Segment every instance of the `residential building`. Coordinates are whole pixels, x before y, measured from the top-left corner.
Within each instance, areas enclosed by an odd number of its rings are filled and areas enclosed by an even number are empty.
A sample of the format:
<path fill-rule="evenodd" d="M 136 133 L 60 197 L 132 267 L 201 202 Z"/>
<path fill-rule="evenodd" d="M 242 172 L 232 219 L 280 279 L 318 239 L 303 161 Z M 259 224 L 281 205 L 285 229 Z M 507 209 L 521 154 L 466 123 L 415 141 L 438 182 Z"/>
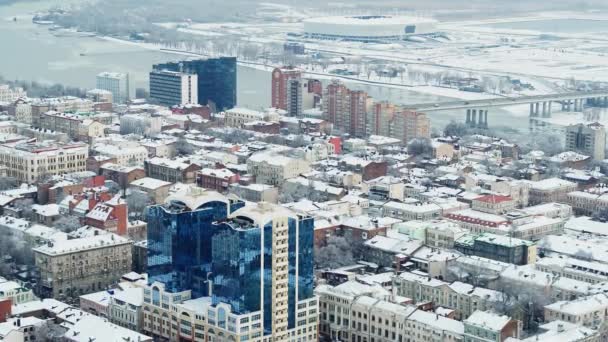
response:
<path fill-rule="evenodd" d="M 0 323 L 0 340 L 6 342 L 12 342 L 35 341 L 38 334 L 37 330 L 42 328 L 46 324 L 45 320 L 34 317 L 16 317 L 8 319 L 5 323 Z"/>
<path fill-rule="evenodd" d="M 608 315 L 608 295 L 603 293 L 579 298 L 572 300 L 557 301 L 544 307 L 544 318 L 546 322 L 558 320 L 574 324 L 601 331 L 602 335 L 605 334 L 605 330 L 602 326 L 606 322 Z"/>
<path fill-rule="evenodd" d="M 304 173 L 310 171 L 310 163 L 301 159 L 289 157 L 274 151 L 263 151 L 253 154 L 247 161 L 247 168 L 249 173 L 254 176 L 257 183 L 277 186 L 282 184 L 288 179 L 295 178 Z"/>
<path fill-rule="evenodd" d="M 120 134 L 124 135 L 131 134 L 137 134 L 147 136 L 154 136 L 160 133 L 162 129 L 162 117 L 163 116 L 145 113 L 139 113 L 135 114 L 125 114 L 120 117 Z"/>
<path fill-rule="evenodd" d="M 525 338 L 516 339 L 512 338 L 507 341 L 512 342 L 551 342 L 555 341 L 566 342 L 597 342 L 601 341 L 600 337 L 600 333 L 596 330 L 591 329 L 561 320 L 554 320 L 554 321 L 540 325 L 537 332 L 534 334 Z"/>
<path fill-rule="evenodd" d="M 121 236 L 127 236 L 128 218 L 127 205 L 126 201 L 117 194 L 111 199 L 105 202 L 99 202 L 84 216 L 84 224 L 93 227 L 115 233 Z"/>
<path fill-rule="evenodd" d="M 333 129 L 340 132 L 347 133 L 354 137 L 366 137 L 366 121 L 368 109 L 371 111 L 372 101 L 365 91 L 352 91 L 339 81 L 333 81 L 326 88 L 323 95 L 323 114 L 325 119 L 333 124 Z"/>
<path fill-rule="evenodd" d="M 234 194 L 243 199 L 247 201 L 254 202 L 260 202 L 277 203 L 278 201 L 279 191 L 277 187 L 271 185 L 261 184 L 254 183 L 254 184 L 245 185 L 241 184 L 231 184 L 229 188 L 229 192 Z"/>
<path fill-rule="evenodd" d="M 72 342 L 108 341 L 128 341 L 149 342 L 153 342 L 152 338 L 139 333 L 138 332 L 109 322 L 105 319 L 90 315 L 88 315 L 77 320 L 72 324 L 66 325 L 69 329 L 64 336 L 65 341 Z M 74 312 L 73 315 L 77 316 Z"/>
<path fill-rule="evenodd" d="M 130 92 L 129 75 L 124 73 L 104 72 L 97 75 L 96 80 L 96 88 L 99 89 L 108 91 L 112 93 L 112 97 L 114 102 L 120 104 L 128 102 L 130 99 Z"/>
<path fill-rule="evenodd" d="M 606 139 L 606 131 L 604 126 L 597 122 L 587 124 L 580 124 L 568 126 L 566 129 L 566 140 L 565 149 L 571 151 L 578 151 L 586 155 L 591 156 L 594 160 L 601 161 L 605 159 Z"/>
<path fill-rule="evenodd" d="M 221 57 L 216 58 L 189 60 L 178 62 L 172 62 L 154 65 L 154 70 L 166 70 L 191 74 L 196 74 L 198 79 L 198 103 L 202 105 L 213 104 L 214 112 L 236 107 L 237 101 L 237 95 L 236 91 L 237 85 L 237 68 L 236 57 Z"/>
<path fill-rule="evenodd" d="M 32 301 L 37 299 L 32 290 L 24 287 L 24 286 L 14 281 L 6 281 L 0 277 L 0 302 L 9 299 L 13 305 L 21 304 Z"/>
<path fill-rule="evenodd" d="M 521 322 L 512 319 L 507 316 L 503 316 L 489 311 L 477 311 L 463 321 L 464 327 L 464 342 L 503 342 L 510 338 L 519 338 L 521 334 Z"/>
<path fill-rule="evenodd" d="M 608 265 L 597 261 L 583 260 L 575 257 L 571 257 L 564 255 L 557 255 L 553 256 L 548 256 L 538 259 L 535 264 L 535 269 L 545 272 L 561 276 L 561 277 L 583 281 L 592 284 L 602 283 L 608 281 Z"/>
<path fill-rule="evenodd" d="M 223 193 L 228 191 L 229 187 L 233 184 L 238 183 L 240 178 L 239 174 L 237 174 L 225 168 L 221 169 L 216 169 L 204 168 L 197 173 L 197 184 L 201 187 L 208 189 L 217 191 Z"/>
<path fill-rule="evenodd" d="M 107 180 L 111 180 L 117 183 L 121 188 L 125 189 L 134 181 L 145 177 L 145 172 L 143 168 L 138 166 L 122 166 L 117 164 L 111 163 L 104 163 L 100 168 L 100 174 L 106 178 Z"/>
<path fill-rule="evenodd" d="M 285 110 L 292 116 L 299 116 L 301 113 L 301 106 L 302 88 L 300 84 L 301 82 L 301 72 L 298 68 L 291 67 L 275 68 L 272 73 L 271 86 L 271 107 Z"/>
<path fill-rule="evenodd" d="M 185 158 L 176 158 L 172 159 L 166 158 L 155 157 L 144 161 L 145 176 L 172 183 L 194 183 L 196 180 L 196 173 L 201 170 L 201 167 Z"/>
<path fill-rule="evenodd" d="M 565 201 L 569 204 L 576 215 L 581 215 L 592 216 L 604 210 L 608 209 L 608 193 L 591 191 L 594 189 L 590 189 L 587 191 L 574 191 L 567 193 Z"/>
<path fill-rule="evenodd" d="M 96 155 L 100 155 L 112 158 L 115 164 L 122 166 L 141 166 L 148 156 L 148 150 L 137 142 L 125 141 L 118 141 L 114 142 L 107 140 L 109 141 L 94 144 L 91 149 Z"/>
<path fill-rule="evenodd" d="M 8 108 L 8 114 L 14 117 L 17 122 L 24 123 L 30 125 L 32 124 L 32 107 L 30 101 L 22 98 L 20 98 L 11 103 L 11 104 Z"/>
<path fill-rule="evenodd" d="M 337 286 L 319 285 L 315 291 L 319 298 L 319 335 L 326 340 L 345 341 L 400 341 L 421 342 L 425 341 L 440 342 L 453 342 L 462 341 L 464 329 L 461 322 L 428 312 L 418 310 L 416 306 L 407 304 L 408 299 L 404 297 L 391 297 L 390 293 L 379 286 L 364 285 L 351 280 Z"/>
<path fill-rule="evenodd" d="M 368 112 L 367 119 L 367 125 L 368 135 L 379 135 L 399 139 L 401 142 L 406 143 L 415 138 L 430 138 L 430 121 L 426 114 L 402 109 L 392 104 L 385 102 L 374 103 L 372 109 Z"/>
<path fill-rule="evenodd" d="M 486 233 L 476 234 L 471 233 L 463 236 L 456 240 L 453 247 L 458 251 L 466 255 L 472 255 L 517 265 L 534 264 L 537 258 L 537 245 L 531 241 L 523 240 L 507 236 Z"/>
<path fill-rule="evenodd" d="M 198 104 L 198 75 L 172 71 L 162 70 L 153 70 L 149 75 L 150 98 L 155 102 L 168 107 L 185 105 L 190 104 Z"/>
<path fill-rule="evenodd" d="M 133 189 L 135 189 L 147 193 L 150 198 L 157 204 L 162 204 L 169 195 L 169 189 L 173 183 L 153 178 L 148 177 L 144 177 L 130 182 L 128 186 Z"/>
<path fill-rule="evenodd" d="M 253 122 L 262 121 L 266 121 L 267 116 L 266 113 L 244 108 L 233 108 L 225 111 L 225 125 L 229 127 L 242 128 L 245 124 Z"/>
<path fill-rule="evenodd" d="M 403 272 L 398 275 L 391 278 L 395 293 L 399 296 L 412 299 L 416 303 L 431 303 L 433 307 L 441 307 L 455 310 L 455 318 L 461 320 L 466 319 L 477 310 L 490 310 L 500 303 L 505 300 L 504 294 L 498 291 L 481 287 L 476 287 L 472 285 L 458 281 L 451 283 L 437 279 L 409 272 Z"/>
<path fill-rule="evenodd" d="M 472 209 L 475 210 L 486 213 L 498 215 L 504 214 L 513 210 L 516 208 L 517 204 L 510 196 L 494 195 L 486 195 L 478 197 L 472 200 Z"/>
<path fill-rule="evenodd" d="M 45 142 L 43 143 L 19 143 L 0 145 L 0 164 L 7 167 L 7 176 L 15 178 L 22 182 L 33 183 L 47 176 L 60 175 L 75 172 L 85 171 L 89 151 L 87 145 L 79 143 L 57 144 Z"/>
<path fill-rule="evenodd" d="M 463 229 L 455 223 L 445 220 L 433 220 L 431 221 L 417 221 L 425 226 L 425 243 L 427 246 L 447 249 L 453 249 L 456 241 L 466 234 L 467 231 Z"/>
<path fill-rule="evenodd" d="M 406 202 L 405 203 L 401 202 L 392 201 L 384 204 L 382 208 L 384 217 L 385 216 L 396 218 L 404 221 L 417 220 L 426 221 L 439 218 L 442 214 L 442 208 L 438 205 L 434 203 L 423 203 L 418 201 Z"/>
<path fill-rule="evenodd" d="M 42 296 L 60 299 L 74 299 L 83 294 L 105 289 L 114 284 L 126 273 L 130 272 L 132 259 L 131 255 L 132 241 L 115 234 L 102 232 L 95 235 L 63 241 L 50 242 L 42 246 L 33 249 L 35 256 L 35 262 L 40 271 L 39 291 Z"/>
<path fill-rule="evenodd" d="M 555 202 L 564 203 L 566 200 L 568 192 L 569 193 L 577 190 L 577 184 L 575 183 L 557 178 L 551 178 L 535 182 L 530 182 L 529 197 L 529 205 L 535 205 L 544 203 Z"/>
<path fill-rule="evenodd" d="M 19 98 L 23 98 L 27 97 L 27 94 L 24 89 L 19 87 L 13 89 L 8 86 L 10 85 L 3 84 L 1 85 L 0 86 L 0 102 L 8 103 L 13 102 L 19 99 Z"/>
<path fill-rule="evenodd" d="M 385 160 L 377 159 L 362 158 L 350 155 L 340 158 L 338 166 L 341 170 L 346 171 L 351 171 L 361 175 L 363 181 L 374 179 L 382 176 L 386 176 L 388 171 L 388 164 Z"/>
<path fill-rule="evenodd" d="M 111 322 L 117 325 L 137 332 L 143 330 L 143 306 L 144 290 L 138 286 L 133 288 L 125 288 L 124 290 L 114 291 L 113 295 L 109 297 L 109 318 Z"/>

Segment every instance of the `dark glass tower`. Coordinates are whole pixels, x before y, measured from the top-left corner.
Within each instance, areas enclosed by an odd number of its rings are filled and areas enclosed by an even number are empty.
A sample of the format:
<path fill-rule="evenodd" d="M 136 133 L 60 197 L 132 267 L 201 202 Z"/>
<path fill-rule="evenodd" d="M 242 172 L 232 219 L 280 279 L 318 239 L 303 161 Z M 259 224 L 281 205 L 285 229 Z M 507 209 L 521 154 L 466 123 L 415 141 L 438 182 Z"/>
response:
<path fill-rule="evenodd" d="M 263 333 L 284 341 L 289 331 L 310 323 L 306 308 L 316 307 L 313 291 L 313 244 L 314 224 L 313 217 L 298 215 L 281 206 L 265 203 L 243 206 L 243 202 L 229 200 L 217 193 L 200 190 L 203 195 L 176 195 L 170 198 L 170 205 L 150 207 L 148 211 L 148 262 L 149 282 L 162 281 L 171 292 L 193 289 L 193 298 L 210 295 L 213 306 L 223 303 L 230 304 L 232 312 L 238 314 L 261 313 Z"/>
<path fill-rule="evenodd" d="M 219 220 L 225 220 L 230 213 L 244 205 L 242 201 L 230 200 L 216 192 L 193 188 L 190 192 L 170 197 L 167 204 L 149 207 L 146 214 L 148 226 L 148 272 L 150 284 L 156 281 L 164 283 L 168 291 L 173 292 L 192 290 L 193 297 L 209 296 L 208 280 L 211 270 L 212 257 L 211 250 L 207 246 L 213 235 L 212 222 Z"/>
<path fill-rule="evenodd" d="M 283 207 L 266 203 L 259 203 L 254 206 L 248 206 L 238 210 L 226 221 L 213 224 L 215 233 L 210 246 L 213 252 L 212 273 L 213 284 L 212 297 L 213 304 L 224 303 L 231 304 L 233 311 L 240 314 L 262 311 L 265 331 L 270 333 L 275 325 L 283 325 L 287 329 L 295 328 L 296 321 L 296 308 L 298 303 L 313 297 L 313 245 L 314 221 L 312 217 L 297 215 Z M 287 310 L 286 321 L 273 319 L 273 312 Z"/>
<path fill-rule="evenodd" d="M 172 62 L 154 65 L 154 70 L 162 70 L 177 71 L 194 74 L 198 74 L 198 100 L 200 105 L 206 105 L 210 101 L 214 103 L 217 110 L 223 110 L 236 107 L 237 99 L 236 95 L 237 87 L 237 62 L 236 57 L 221 57 L 206 59 L 190 60 L 179 62 Z"/>

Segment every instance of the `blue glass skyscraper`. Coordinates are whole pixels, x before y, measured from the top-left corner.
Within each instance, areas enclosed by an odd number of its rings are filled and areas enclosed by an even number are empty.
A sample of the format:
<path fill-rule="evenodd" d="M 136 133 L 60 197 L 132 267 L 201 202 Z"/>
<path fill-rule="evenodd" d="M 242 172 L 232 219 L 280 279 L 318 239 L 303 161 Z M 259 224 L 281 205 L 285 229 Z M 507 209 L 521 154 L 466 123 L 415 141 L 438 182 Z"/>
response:
<path fill-rule="evenodd" d="M 193 188 L 189 192 L 169 197 L 166 205 L 151 206 L 147 209 L 148 249 L 148 274 L 150 283 L 157 281 L 164 283 L 167 289 L 173 292 L 192 290 L 193 296 L 208 296 L 208 276 L 211 271 L 211 263 L 212 259 L 211 250 L 206 246 L 212 238 L 212 225 L 214 221 L 226 219 L 229 214 L 245 204 L 241 201 L 231 200 L 216 192 Z"/>
<path fill-rule="evenodd" d="M 213 306 L 229 304 L 233 313 L 240 315 L 259 314 L 264 335 L 272 335 L 274 340 L 285 340 L 296 334 L 309 335 L 316 332 L 316 299 L 313 293 L 314 284 L 313 269 L 313 245 L 314 221 L 312 217 L 299 215 L 281 206 L 265 203 L 243 206 L 243 202 L 218 198 L 219 194 L 210 196 L 170 198 L 170 205 L 151 207 L 148 212 L 149 282 L 163 282 L 173 291 L 193 290 L 193 297 L 209 295 Z"/>
<path fill-rule="evenodd" d="M 198 75 L 198 100 L 200 105 L 206 105 L 209 101 L 213 102 L 218 110 L 223 110 L 236 107 L 237 101 L 237 59 L 234 57 L 222 57 L 216 58 L 189 60 L 178 62 L 172 62 L 154 65 L 154 70 L 161 70 L 176 71 Z"/>

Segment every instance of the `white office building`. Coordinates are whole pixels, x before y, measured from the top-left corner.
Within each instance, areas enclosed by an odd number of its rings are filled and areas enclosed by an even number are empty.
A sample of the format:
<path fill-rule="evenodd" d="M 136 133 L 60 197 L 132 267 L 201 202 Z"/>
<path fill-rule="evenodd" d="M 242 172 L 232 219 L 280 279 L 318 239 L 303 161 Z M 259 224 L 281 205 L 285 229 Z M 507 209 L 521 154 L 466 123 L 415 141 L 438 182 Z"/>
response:
<path fill-rule="evenodd" d="M 96 88 L 104 90 L 111 92 L 114 103 L 126 103 L 129 99 L 129 75 L 124 73 L 103 72 L 97 75 L 96 82 Z"/>

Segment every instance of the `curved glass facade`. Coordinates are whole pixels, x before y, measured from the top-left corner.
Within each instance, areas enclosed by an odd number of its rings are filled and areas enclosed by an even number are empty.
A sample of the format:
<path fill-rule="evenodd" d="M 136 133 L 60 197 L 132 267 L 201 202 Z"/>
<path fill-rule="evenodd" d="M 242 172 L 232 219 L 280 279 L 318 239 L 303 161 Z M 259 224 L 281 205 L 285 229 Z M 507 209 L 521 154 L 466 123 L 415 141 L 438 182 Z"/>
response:
<path fill-rule="evenodd" d="M 292 330 L 296 325 L 298 302 L 313 298 L 313 245 L 314 223 L 311 217 L 300 216 L 272 218 L 272 211 L 263 221 L 270 220 L 261 227 L 254 219 L 236 212 L 231 218 L 226 218 L 228 213 L 243 206 L 243 202 L 233 202 L 229 211 L 225 202 L 208 202 L 197 210 L 189 211 L 159 206 L 151 207 L 148 212 L 148 262 L 149 282 L 158 281 L 164 283 L 169 292 L 192 290 L 193 298 L 210 295 L 213 305 L 224 303 L 231 305 L 232 313 L 243 314 L 261 311 L 265 333 L 271 333 L 273 325 L 273 304 L 277 299 L 272 296 L 276 289 L 272 286 L 283 279 L 287 279 L 286 301 L 287 309 L 287 328 Z M 285 268 L 273 270 L 273 259 L 282 258 Z M 283 255 L 274 256 L 275 248 L 282 248 Z M 278 227 L 272 228 L 274 219 Z"/>
<path fill-rule="evenodd" d="M 213 235 L 212 227 L 213 222 L 226 219 L 229 213 L 243 206 L 243 202 L 231 202 L 229 209 L 227 203 L 219 201 L 211 201 L 192 211 L 177 203 L 167 206 L 155 206 L 149 207 L 146 214 L 148 226 L 148 268 L 149 282 L 159 281 L 165 284 L 167 290 L 171 292 L 179 292 L 191 289 L 194 297 L 208 296 L 208 277 L 211 271 L 212 254 L 208 244 Z"/>

